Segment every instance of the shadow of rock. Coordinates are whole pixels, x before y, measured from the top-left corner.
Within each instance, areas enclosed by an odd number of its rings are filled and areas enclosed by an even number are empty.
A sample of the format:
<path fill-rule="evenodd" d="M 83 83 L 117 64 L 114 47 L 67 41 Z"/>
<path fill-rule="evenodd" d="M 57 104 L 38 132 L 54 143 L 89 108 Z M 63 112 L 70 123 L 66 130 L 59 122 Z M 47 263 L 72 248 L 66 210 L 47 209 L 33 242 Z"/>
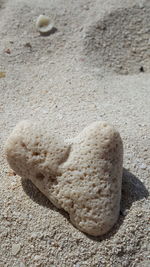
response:
<path fill-rule="evenodd" d="M 21 179 L 21 181 L 23 189 L 28 196 L 35 202 L 38 204 L 50 209 L 58 212 L 59 211 L 68 221 L 69 219 L 69 215 L 63 210 L 61 210 L 54 206 L 46 196 L 40 192 L 40 191 L 31 181 L 27 179 L 25 180 L 26 179 Z"/>
<path fill-rule="evenodd" d="M 132 203 L 141 199 L 146 198 L 149 196 L 149 192 L 148 191 L 142 182 L 135 176 L 131 173 L 125 169 L 123 171 L 122 189 L 121 209 L 122 216 L 124 212 L 131 207 Z"/>
<path fill-rule="evenodd" d="M 117 223 L 116 224 L 110 231 L 110 232 L 100 237 L 93 237 L 86 234 L 85 235 L 89 238 L 96 241 L 100 241 L 99 242 L 103 240 L 108 239 L 112 236 L 117 232 L 125 217 L 126 211 L 129 210 L 132 205 L 132 203 L 141 199 L 146 198 L 149 196 L 148 190 L 146 188 L 142 182 L 134 175 L 125 169 L 123 170 L 122 189 L 122 194 L 121 205 L 120 216 Z M 58 211 L 68 220 L 69 220 L 69 216 L 65 211 L 57 209 L 38 189 L 34 186 L 30 180 L 23 180 L 22 178 L 22 185 L 25 192 L 31 199 L 40 205 L 49 208 L 58 212 Z"/>

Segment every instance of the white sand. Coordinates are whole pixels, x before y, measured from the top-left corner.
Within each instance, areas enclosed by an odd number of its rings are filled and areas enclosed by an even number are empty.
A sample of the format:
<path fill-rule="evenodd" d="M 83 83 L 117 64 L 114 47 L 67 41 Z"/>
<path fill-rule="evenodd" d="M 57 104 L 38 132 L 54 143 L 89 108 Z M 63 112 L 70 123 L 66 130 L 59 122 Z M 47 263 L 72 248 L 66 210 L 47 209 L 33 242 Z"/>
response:
<path fill-rule="evenodd" d="M 0 4 L 0 72 L 6 72 L 6 78 L 0 78 L 0 141 L 1 151 L 0 162 L 1 182 L 0 193 L 1 197 L 0 202 L 0 266 L 14 267 L 18 266 L 67 267 L 80 267 L 89 266 L 93 267 L 150 266 L 148 259 L 150 238 L 148 234 L 148 221 L 149 211 L 148 194 L 150 171 L 149 153 L 150 149 L 150 103 L 149 99 L 150 91 L 150 44 L 149 39 L 150 1 L 132 0 L 125 1 L 117 0 L 72 0 L 68 1 L 62 0 L 2 0 Z M 30 184 L 22 183 L 20 177 L 13 175 L 9 168 L 4 155 L 4 144 L 7 137 L 17 122 L 23 119 L 46 120 L 54 131 L 68 138 L 72 138 L 89 123 L 98 120 L 105 120 L 111 123 L 119 130 L 124 142 L 124 166 L 128 171 L 124 171 L 121 215 L 117 225 L 106 236 L 99 238 L 92 238 L 77 230 L 68 220 L 67 215 L 55 209 L 53 205 L 34 187 Z M 58 31 L 48 37 L 41 37 L 35 27 L 36 18 L 43 13 L 51 17 Z M 145 72 L 139 72 L 142 66 Z M 120 31 L 119 24 L 124 26 Z"/>

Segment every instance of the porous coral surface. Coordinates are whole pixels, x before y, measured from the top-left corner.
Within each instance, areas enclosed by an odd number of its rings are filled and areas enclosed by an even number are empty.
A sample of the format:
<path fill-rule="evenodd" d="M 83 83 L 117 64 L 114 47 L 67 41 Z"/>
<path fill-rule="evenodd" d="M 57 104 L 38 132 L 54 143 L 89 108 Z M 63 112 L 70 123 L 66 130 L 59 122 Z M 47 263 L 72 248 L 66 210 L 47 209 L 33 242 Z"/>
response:
<path fill-rule="evenodd" d="M 96 236 L 102 235 L 109 231 L 117 220 L 119 215 L 120 209 L 121 190 L 122 180 L 123 148 L 121 139 L 119 133 L 111 126 L 104 122 L 95 122 L 85 129 L 75 138 L 75 142 L 67 146 L 63 141 L 49 132 L 48 128 L 44 127 L 36 123 L 24 121 L 18 124 L 7 141 L 6 146 L 6 155 L 11 168 L 25 179 L 30 179 L 57 207 L 62 208 L 69 213 L 71 220 L 75 226 L 86 233 Z"/>
<path fill-rule="evenodd" d="M 150 163 L 149 159 L 150 143 L 149 134 L 150 130 L 149 121 L 150 116 L 149 99 L 150 76 L 148 69 L 146 54 L 149 50 L 149 42 L 145 42 L 147 35 L 145 22 L 148 16 L 149 0 L 92 0 L 72 0 L 68 1 L 60 0 L 2 0 L 0 4 L 0 40 L 0 73 L 0 102 L 0 212 L 0 265 L 8 267 L 24 266 L 91 267 L 103 266 L 112 267 L 132 266 L 141 267 L 149 266 L 149 202 L 148 191 L 150 187 Z M 27 119 L 42 122 L 46 120 L 53 133 L 68 139 L 75 137 L 85 127 L 95 121 L 100 120 L 109 122 L 120 132 L 124 146 L 124 165 L 121 207 L 121 212 L 118 221 L 109 233 L 98 238 L 91 238 L 80 231 L 69 222 L 66 213 L 61 213 L 32 184 L 21 180 L 8 166 L 4 151 L 4 147 L 6 140 L 18 122 Z M 95 62 L 95 49 L 92 61 L 88 62 L 90 51 L 85 54 L 85 37 L 90 45 L 91 27 L 96 26 L 98 22 L 103 22 L 104 17 L 107 27 L 102 45 L 106 44 L 111 35 L 115 37 L 114 44 L 106 48 L 106 55 L 104 51 L 104 45 L 101 51 L 98 44 L 98 53 L 97 62 Z M 109 34 L 108 30 L 118 30 L 118 24 L 108 24 L 113 13 L 113 18 L 121 18 L 121 13 L 125 19 L 126 11 L 130 11 L 127 18 L 131 25 L 127 31 L 127 45 L 131 45 L 127 54 L 132 56 L 129 61 L 124 60 L 124 49 L 117 52 L 117 32 Z M 58 30 L 55 34 L 45 37 L 40 36 L 35 27 L 36 20 L 41 13 L 51 18 Z M 134 21 L 140 20 L 145 11 L 145 19 L 138 23 L 137 29 L 142 31 L 138 46 L 137 37 L 140 33 L 134 31 Z M 113 57 L 113 50 L 123 65 L 128 74 L 119 75 L 115 73 L 124 73 Z M 136 44 L 135 49 L 139 54 L 134 56 L 131 43 Z M 119 31 L 120 39 L 125 41 L 123 32 Z M 106 62 L 102 65 L 110 72 L 101 70 L 101 62 Z M 90 37 L 85 33 L 90 30 Z M 94 40 L 101 40 L 99 35 Z M 97 29 L 98 34 L 104 32 Z M 134 35 L 137 40 L 132 40 Z M 125 21 L 123 27 L 127 26 Z M 133 36 L 131 28 L 133 26 Z M 147 49 L 145 54 L 143 49 Z M 143 66 L 143 71 L 139 70 Z M 136 6 L 135 12 L 133 6 Z"/>

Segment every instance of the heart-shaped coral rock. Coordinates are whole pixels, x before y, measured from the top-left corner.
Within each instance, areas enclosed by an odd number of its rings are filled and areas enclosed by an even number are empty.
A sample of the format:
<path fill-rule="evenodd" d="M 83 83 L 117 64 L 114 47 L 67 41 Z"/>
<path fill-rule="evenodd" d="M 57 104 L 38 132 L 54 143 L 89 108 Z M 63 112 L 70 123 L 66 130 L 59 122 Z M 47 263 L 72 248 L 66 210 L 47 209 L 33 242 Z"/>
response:
<path fill-rule="evenodd" d="M 17 125 L 8 139 L 6 145 L 6 151 L 7 159 L 12 169 L 23 178 L 31 180 L 43 194 L 47 196 L 54 205 L 65 210 L 69 213 L 71 221 L 77 228 L 86 233 L 95 236 L 103 235 L 108 232 L 117 221 L 120 209 L 121 188 L 122 182 L 123 147 L 121 138 L 118 132 L 111 126 L 104 122 L 95 122 L 85 129 L 70 143 L 63 141 L 52 132 L 41 125 L 33 122 L 23 121 Z"/>

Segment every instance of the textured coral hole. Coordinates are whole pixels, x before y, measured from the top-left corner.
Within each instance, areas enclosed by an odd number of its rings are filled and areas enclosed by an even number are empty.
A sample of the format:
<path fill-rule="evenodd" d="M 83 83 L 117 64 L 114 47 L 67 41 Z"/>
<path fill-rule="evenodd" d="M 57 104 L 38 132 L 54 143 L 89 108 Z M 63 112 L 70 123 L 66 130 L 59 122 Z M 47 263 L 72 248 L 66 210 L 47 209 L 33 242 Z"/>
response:
<path fill-rule="evenodd" d="M 47 152 L 45 150 L 44 154 L 45 158 L 47 156 Z"/>
<path fill-rule="evenodd" d="M 37 172 L 36 177 L 38 180 L 43 180 L 44 179 L 44 175 L 42 173 L 38 173 Z"/>
<path fill-rule="evenodd" d="M 70 180 L 66 180 L 67 185 L 68 184 L 71 184 L 71 181 Z"/>
<path fill-rule="evenodd" d="M 58 183 L 58 182 L 56 178 L 57 177 L 52 177 L 51 175 L 49 178 L 51 183 L 54 185 L 57 185 Z"/>
<path fill-rule="evenodd" d="M 22 147 L 26 148 L 26 146 L 24 142 L 22 142 L 21 145 Z"/>
<path fill-rule="evenodd" d="M 85 206 L 82 208 L 85 208 L 87 212 L 90 212 L 91 211 L 91 207 L 83 205 Z"/>
<path fill-rule="evenodd" d="M 103 189 L 98 189 L 97 194 L 100 194 L 102 190 Z"/>
<path fill-rule="evenodd" d="M 36 143 L 35 141 L 35 146 L 38 146 L 39 144 L 38 140 Z M 37 136 L 36 138 L 38 138 Z"/>
<path fill-rule="evenodd" d="M 74 208 L 74 204 L 72 200 L 71 203 L 70 208 L 73 209 Z"/>
<path fill-rule="evenodd" d="M 32 155 L 34 156 L 38 156 L 40 154 L 37 152 L 33 152 Z"/>

